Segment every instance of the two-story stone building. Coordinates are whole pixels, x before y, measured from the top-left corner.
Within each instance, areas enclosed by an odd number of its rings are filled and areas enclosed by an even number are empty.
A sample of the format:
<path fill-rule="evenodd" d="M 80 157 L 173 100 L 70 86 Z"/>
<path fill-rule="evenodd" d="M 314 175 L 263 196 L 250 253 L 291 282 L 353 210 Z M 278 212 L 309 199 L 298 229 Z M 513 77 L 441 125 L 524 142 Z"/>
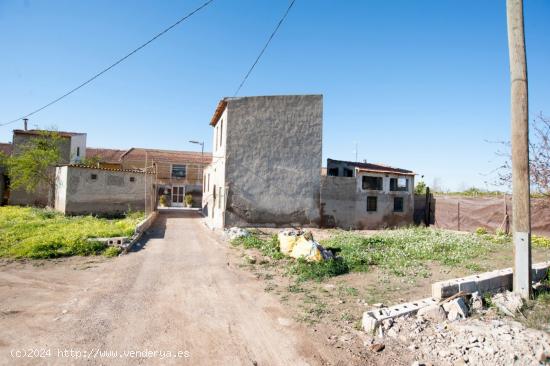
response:
<path fill-rule="evenodd" d="M 220 101 L 210 122 L 213 129 L 213 162 L 204 170 L 202 207 L 207 222 L 211 227 L 246 226 L 287 226 L 292 224 L 303 226 L 318 226 L 320 221 L 319 210 L 319 200 L 322 140 L 322 95 L 287 95 L 283 96 L 269 96 L 225 98 Z"/>
<path fill-rule="evenodd" d="M 415 173 L 409 170 L 401 169 L 379 164 L 352 162 L 328 159 L 326 168 L 327 176 L 322 176 L 321 193 L 321 205 L 323 225 L 357 229 L 375 229 L 387 227 L 393 227 L 413 224 L 414 204 L 414 179 Z"/>

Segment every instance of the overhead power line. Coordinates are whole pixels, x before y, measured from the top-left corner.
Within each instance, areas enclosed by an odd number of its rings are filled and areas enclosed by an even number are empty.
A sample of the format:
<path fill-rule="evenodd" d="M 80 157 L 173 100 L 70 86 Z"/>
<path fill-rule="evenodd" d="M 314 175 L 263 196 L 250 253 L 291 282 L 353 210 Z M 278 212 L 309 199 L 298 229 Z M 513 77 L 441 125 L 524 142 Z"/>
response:
<path fill-rule="evenodd" d="M 70 90 L 64 94 L 39 108 L 29 113 L 18 118 L 5 123 L 0 124 L 0 126 L 5 126 L 29 117 L 60 101 L 93 81 L 102 75 L 115 67 L 157 39 L 207 6 L 215 0 L 208 0 L 200 6 L 186 15 L 170 26 L 166 28 L 144 43 L 110 65 L 76 87 Z"/>
<path fill-rule="evenodd" d="M 266 43 L 259 54 L 254 62 L 244 77 L 239 86 L 234 93 L 233 97 L 237 96 L 238 93 L 246 81 L 249 76 L 267 48 L 271 41 L 274 37 L 278 30 L 290 11 L 296 0 L 292 0 L 285 12 L 283 16 L 278 23 L 274 30 L 271 34 Z"/>

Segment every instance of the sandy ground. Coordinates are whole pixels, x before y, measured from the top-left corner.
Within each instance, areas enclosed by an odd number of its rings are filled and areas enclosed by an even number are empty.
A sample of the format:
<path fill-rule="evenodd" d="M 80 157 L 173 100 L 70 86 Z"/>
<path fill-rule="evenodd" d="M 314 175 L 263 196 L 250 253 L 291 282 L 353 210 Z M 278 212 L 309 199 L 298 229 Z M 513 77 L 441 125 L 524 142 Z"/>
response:
<path fill-rule="evenodd" d="M 349 350 L 327 346 L 325 341 L 331 331 L 320 326 L 314 329 L 294 320 L 291 313 L 275 295 L 264 291 L 265 284 L 247 270 L 239 267 L 241 260 L 216 234 L 206 228 L 197 213 L 163 213 L 133 253 L 113 259 L 99 257 L 73 258 L 59 260 L 0 263 L 0 365 L 44 364 L 178 364 L 201 365 L 303 365 L 396 364 L 400 356 L 389 353 L 358 359 L 351 357 Z"/>

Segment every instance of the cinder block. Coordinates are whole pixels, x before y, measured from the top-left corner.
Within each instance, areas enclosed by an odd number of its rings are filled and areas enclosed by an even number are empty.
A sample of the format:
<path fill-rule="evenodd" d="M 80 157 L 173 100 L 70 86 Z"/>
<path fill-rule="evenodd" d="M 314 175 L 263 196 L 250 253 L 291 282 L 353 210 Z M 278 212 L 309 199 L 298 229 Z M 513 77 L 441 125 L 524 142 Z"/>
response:
<path fill-rule="evenodd" d="M 479 292 L 479 293 L 492 292 L 497 292 L 503 290 L 512 290 L 513 284 L 513 268 L 507 268 L 499 270 L 478 274 L 480 275 L 471 276 L 450 280 L 437 282 L 432 284 L 432 296 L 437 299 L 441 299 L 449 297 L 461 291 L 468 293 Z M 546 277 L 550 266 L 550 261 L 534 264 L 532 267 L 532 281 L 536 282 L 540 281 Z"/>
<path fill-rule="evenodd" d="M 383 320 L 394 318 L 416 313 L 420 309 L 437 303 L 437 300 L 433 298 L 427 298 L 416 301 L 405 303 L 386 308 L 374 309 L 363 313 L 362 323 L 363 329 L 367 332 L 372 332 L 378 327 Z"/>

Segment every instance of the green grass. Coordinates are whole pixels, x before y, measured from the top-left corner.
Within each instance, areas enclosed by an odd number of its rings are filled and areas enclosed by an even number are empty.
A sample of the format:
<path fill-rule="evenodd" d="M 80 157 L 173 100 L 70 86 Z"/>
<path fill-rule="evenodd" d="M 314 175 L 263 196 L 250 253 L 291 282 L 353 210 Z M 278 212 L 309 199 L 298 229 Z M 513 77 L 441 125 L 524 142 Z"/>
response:
<path fill-rule="evenodd" d="M 247 249 L 254 248 L 259 249 L 262 254 L 266 256 L 270 257 L 274 259 L 281 259 L 285 257 L 279 250 L 279 243 L 276 235 L 272 235 L 269 240 L 263 240 L 258 237 L 254 234 L 251 235 L 243 237 L 236 238 L 232 240 L 231 244 L 235 246 L 241 246 Z"/>
<path fill-rule="evenodd" d="M 532 238 L 532 245 L 533 247 L 546 248 L 550 248 L 550 238 L 546 237 L 539 236 L 533 235 Z"/>
<path fill-rule="evenodd" d="M 340 250 L 340 254 L 351 271 L 361 272 L 366 271 L 372 266 L 378 266 L 397 276 L 416 275 L 426 276 L 426 263 L 432 261 L 449 266 L 472 266 L 471 260 L 488 254 L 492 249 L 494 244 L 480 236 L 472 234 L 460 234 L 441 230 L 412 227 L 401 229 L 384 231 L 370 237 L 366 237 L 350 233 L 342 233 L 321 243 L 326 248 L 335 248 Z"/>
<path fill-rule="evenodd" d="M 113 257 L 117 256 L 121 253 L 121 249 L 119 247 L 111 246 L 104 250 L 103 255 L 107 257 Z"/>
<path fill-rule="evenodd" d="M 443 230 L 420 227 L 411 227 L 393 230 L 384 230 L 370 237 L 343 231 L 336 231 L 334 236 L 320 242 L 324 247 L 337 252 L 338 259 L 317 262 L 308 262 L 302 259 L 288 259 L 282 264 L 288 273 L 296 276 L 298 281 L 313 280 L 319 281 L 350 272 L 365 272 L 374 267 L 380 268 L 389 274 L 402 277 L 407 276 L 413 278 L 430 276 L 430 263 L 436 263 L 449 267 L 459 267 L 478 272 L 484 269 L 476 260 L 480 258 L 485 258 L 492 252 L 498 249 L 499 245 L 505 245 L 511 242 L 510 236 L 481 233 L 477 234 L 457 233 Z M 249 236 L 233 240 L 233 245 L 239 245 L 245 248 L 257 248 L 265 255 L 275 259 L 286 258 L 279 251 L 279 245 L 276 235 L 264 240 L 254 233 Z M 550 246 L 550 239 L 534 237 L 533 246 Z"/>
<path fill-rule="evenodd" d="M 129 213 L 125 218 L 109 220 L 90 216 L 65 216 L 59 213 L 48 210 L 26 207 L 6 206 L 0 208 L 0 257 L 15 258 L 51 258 L 78 255 L 93 255 L 102 253 L 106 251 L 106 247 L 102 243 L 86 240 L 89 238 L 100 237 L 131 236 L 134 232 L 136 224 L 144 217 L 142 212 Z M 113 249 L 108 249 L 107 255 L 114 255 Z"/>
<path fill-rule="evenodd" d="M 319 262 L 308 262 L 304 259 L 300 258 L 289 263 L 287 271 L 291 274 L 296 275 L 299 281 L 312 280 L 322 281 L 324 279 L 344 274 L 349 272 L 349 268 L 345 260 L 342 258 L 331 259 Z"/>

